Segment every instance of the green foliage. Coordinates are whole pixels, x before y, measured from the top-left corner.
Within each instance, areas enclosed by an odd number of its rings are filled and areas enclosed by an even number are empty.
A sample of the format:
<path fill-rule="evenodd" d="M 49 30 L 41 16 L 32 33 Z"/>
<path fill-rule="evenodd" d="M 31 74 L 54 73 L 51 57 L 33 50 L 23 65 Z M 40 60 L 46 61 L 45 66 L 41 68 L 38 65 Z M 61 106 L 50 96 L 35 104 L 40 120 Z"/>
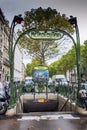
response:
<path fill-rule="evenodd" d="M 53 63 L 49 65 L 49 70 L 50 78 L 52 75 L 59 74 L 66 74 L 67 70 L 71 71 L 74 67 L 75 64 L 76 66 L 76 54 L 75 49 L 73 46 L 71 50 L 70 50 L 63 56 L 57 61 L 56 61 Z M 82 44 L 80 51 L 81 49 L 81 62 L 83 69 L 84 73 L 87 75 L 86 71 L 87 73 L 86 67 L 87 69 L 86 65 L 87 67 L 87 40 L 86 40 L 83 45 Z M 38 57 L 32 61 L 32 65 L 30 66 L 33 66 L 38 65 L 40 61 L 37 61 L 40 59 Z"/>
<path fill-rule="evenodd" d="M 25 77 L 28 76 L 32 76 L 32 72 L 33 68 L 32 64 L 29 64 L 29 62 L 26 66 L 25 73 Z"/>
<path fill-rule="evenodd" d="M 23 35 L 19 40 L 19 44 L 20 44 L 22 48 L 27 49 L 28 49 L 28 46 L 30 46 L 32 42 L 32 40 L 28 37 L 25 35 Z M 23 31 L 18 30 L 17 35 L 20 36 L 22 32 Z"/>
<path fill-rule="evenodd" d="M 81 70 L 82 68 L 82 73 L 83 73 L 87 81 L 87 40 L 85 41 L 84 42 L 84 43 L 81 47 L 81 68 L 82 66 Z"/>
<path fill-rule="evenodd" d="M 61 15 L 56 9 L 52 9 L 49 7 L 46 9 L 42 9 L 44 8 L 40 7 L 36 9 L 31 9 L 30 11 L 26 11 L 24 14 L 24 22 L 22 30 L 24 31 L 25 30 L 33 28 L 42 29 L 61 29 L 66 31 L 70 33 L 73 33 L 74 31 L 73 27 L 68 21 L 68 19 L 65 14 L 63 14 Z M 49 41 L 43 40 L 45 41 L 37 40 L 36 41 L 31 39 L 26 36 L 25 36 L 20 40 L 20 44 L 25 48 L 27 48 L 28 52 L 33 58 L 32 64 L 29 64 L 26 68 L 26 73 L 27 75 L 31 75 L 31 68 L 39 62 L 39 64 L 45 64 L 46 62 L 46 60 L 50 59 L 57 56 L 55 55 L 58 55 L 58 43 L 55 43 L 57 42 L 51 40 Z M 66 66 L 69 61 L 69 59 L 67 59 L 67 63 L 65 59 L 66 56 L 65 56 L 56 63 L 56 62 L 51 65 L 49 69 L 50 69 L 50 75 L 53 75 L 55 73 L 62 73 L 62 72 L 66 73 L 66 71 L 67 67 Z M 69 67 L 71 66 L 69 65 L 67 66 Z M 69 56 L 66 57 L 70 58 L 69 57 Z M 38 60 L 35 60 L 36 59 Z"/>
<path fill-rule="evenodd" d="M 26 11 L 24 17 L 24 23 L 23 28 L 26 29 L 31 28 L 33 26 L 38 29 L 38 28 L 41 29 L 48 29 L 50 28 L 55 29 L 60 28 L 64 30 L 67 30 L 69 32 L 73 32 L 73 26 L 72 28 L 68 21 L 68 18 L 65 17 L 67 16 L 63 14 L 62 17 L 59 12 L 56 11 L 56 9 L 52 9 L 49 7 L 46 9 L 42 9 L 44 8 L 40 7 L 37 9 L 31 9 L 31 11 Z"/>
<path fill-rule="evenodd" d="M 83 65 L 87 65 L 87 39 L 81 47 L 81 56 L 82 62 L 85 64 Z"/>
<path fill-rule="evenodd" d="M 61 57 L 58 61 L 55 62 L 50 65 L 49 66 L 49 70 L 50 76 L 57 74 L 65 74 L 66 75 L 67 70 L 72 70 L 74 66 L 76 63 L 76 57 L 75 52 L 75 48 L 73 47 L 72 49 L 67 52 L 69 53 L 67 53 Z"/>
<path fill-rule="evenodd" d="M 66 74 L 67 70 L 71 71 L 74 67 L 75 64 L 76 66 L 76 52 L 74 46 L 72 49 L 67 52 L 69 53 L 67 53 L 63 56 L 57 61 L 53 63 L 50 65 L 49 66 L 50 76 L 54 75 L 55 74 L 63 74 L 61 73 Z M 82 68 L 81 69 L 83 70 L 81 70 L 84 75 L 85 73 L 86 78 L 87 76 L 87 40 L 83 42 L 85 43 L 80 47 L 81 59 L 81 63 L 80 64 Z"/>
<path fill-rule="evenodd" d="M 41 61 L 42 60 L 38 57 L 35 58 L 34 57 L 31 64 L 27 64 L 26 68 L 25 69 L 25 76 L 32 76 L 33 69 L 34 67 L 39 65 Z M 43 64 L 46 65 L 46 63 Z"/>
<path fill-rule="evenodd" d="M 60 13 L 55 10 L 57 9 L 52 9 L 49 7 L 46 9 L 42 9 L 44 8 L 40 7 L 36 9 L 31 9 L 30 11 L 26 11 L 24 14 L 24 22 L 22 30 L 24 31 L 25 30 L 33 28 L 33 27 L 39 29 L 61 29 L 71 33 L 75 32 L 74 31 L 73 27 L 72 27 L 68 21 L 68 19 L 65 14 L 61 15 L 60 14 Z M 55 57 L 57 54 L 58 56 L 58 50 L 57 43 L 51 40 L 52 41 L 41 41 L 37 40 L 37 41 L 31 39 L 26 36 L 23 36 L 20 41 L 20 45 L 24 48 L 26 48 L 28 52 L 33 58 L 38 57 L 42 60 L 39 62 L 45 63 L 45 62 L 47 59 Z M 57 47 L 54 47 L 55 46 Z"/>

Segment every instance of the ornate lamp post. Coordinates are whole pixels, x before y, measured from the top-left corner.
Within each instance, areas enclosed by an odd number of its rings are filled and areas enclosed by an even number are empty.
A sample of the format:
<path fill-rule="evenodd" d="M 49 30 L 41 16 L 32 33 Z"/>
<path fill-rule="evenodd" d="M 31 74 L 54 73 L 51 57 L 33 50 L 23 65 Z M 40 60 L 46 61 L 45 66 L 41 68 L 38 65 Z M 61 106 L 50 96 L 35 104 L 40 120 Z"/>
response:
<path fill-rule="evenodd" d="M 78 26 L 77 22 L 77 18 L 72 16 L 71 15 L 69 20 L 70 24 L 71 24 L 75 27 L 76 33 L 76 56 L 77 70 L 78 84 L 77 97 L 79 97 L 79 92 L 81 85 L 81 73 L 80 60 L 80 39 Z"/>
<path fill-rule="evenodd" d="M 23 35 L 28 34 L 30 38 L 37 40 L 37 39 L 42 40 L 51 40 L 49 39 L 54 40 L 52 39 L 56 40 L 61 38 L 65 35 L 69 36 L 72 40 L 75 46 L 76 52 L 76 57 L 77 69 L 78 85 L 77 97 L 79 97 L 79 91 L 81 83 L 81 79 L 80 64 L 80 42 L 79 31 L 77 23 L 77 18 L 72 16 L 70 17 L 69 22 L 75 27 L 76 33 L 76 43 L 73 37 L 68 33 L 67 32 L 60 29 L 58 29 L 56 30 L 57 32 L 57 37 L 45 37 L 45 34 L 42 38 L 42 31 L 34 29 L 29 29 L 25 31 L 19 36 L 15 42 L 14 44 L 13 39 L 14 29 L 17 24 L 21 24 L 22 20 L 23 22 L 23 17 L 22 19 L 21 15 L 17 15 L 19 16 L 14 16 L 14 18 L 12 22 L 10 30 L 9 43 L 9 51 L 10 67 L 10 74 L 11 90 L 11 96 L 13 97 L 10 97 L 14 99 L 14 87 L 13 83 L 14 79 L 14 54 L 15 48 L 18 42 Z M 41 32 L 41 36 L 38 37 L 36 36 L 40 34 Z M 51 29 L 49 33 L 53 34 L 52 33 L 52 31 Z M 45 29 L 44 31 L 43 29 L 43 33 L 46 33 Z M 36 35 L 34 34 L 38 34 Z M 55 29 L 54 31 L 55 32 Z"/>
<path fill-rule="evenodd" d="M 21 15 L 17 15 L 19 16 L 14 16 L 13 20 L 11 24 L 9 38 L 9 54 L 10 68 L 10 80 L 11 94 L 11 102 L 14 101 L 14 95 L 15 97 L 14 92 L 14 83 L 13 85 L 14 81 L 14 54 L 15 48 L 14 35 L 14 29 L 17 24 L 21 24 L 22 20 L 23 22 L 23 17 L 22 19 Z"/>

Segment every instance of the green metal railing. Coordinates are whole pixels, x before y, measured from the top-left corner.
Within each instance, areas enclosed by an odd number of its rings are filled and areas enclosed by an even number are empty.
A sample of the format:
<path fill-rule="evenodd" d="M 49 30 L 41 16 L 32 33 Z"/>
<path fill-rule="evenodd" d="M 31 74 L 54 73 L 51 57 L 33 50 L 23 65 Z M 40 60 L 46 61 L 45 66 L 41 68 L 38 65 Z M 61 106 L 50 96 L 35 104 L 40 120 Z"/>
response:
<path fill-rule="evenodd" d="M 59 84 L 58 87 L 58 93 L 63 96 L 68 98 L 69 96 L 70 98 L 74 103 L 77 99 L 77 87 L 73 85 L 65 85 Z"/>
<path fill-rule="evenodd" d="M 15 85 L 14 83 L 15 93 L 14 91 L 15 95 L 15 99 L 11 99 L 11 101 L 9 107 L 9 108 L 13 107 L 16 103 L 16 101 L 19 97 L 25 93 L 32 93 L 34 96 L 34 100 L 35 98 L 36 93 L 45 93 L 46 95 L 47 100 L 48 98 L 48 94 L 51 93 L 56 93 L 61 96 L 64 96 L 66 98 L 70 98 L 71 103 L 72 102 L 75 102 L 76 104 L 77 100 L 77 86 L 73 85 L 68 85 L 70 84 L 67 85 L 63 84 L 65 85 L 59 84 L 57 86 L 53 85 L 53 84 L 48 86 L 47 84 L 44 92 L 43 90 L 43 86 L 38 86 L 37 89 L 39 91 L 36 91 L 35 86 L 36 88 L 35 84 L 33 85 L 27 85 L 25 88 L 23 83 L 16 83 Z M 79 102 L 79 106 L 82 107 L 84 106 Z M 33 91 L 31 91 L 32 89 L 33 87 Z M 49 92 L 48 90 L 49 88 Z"/>
<path fill-rule="evenodd" d="M 23 86 L 23 83 L 16 83 L 14 84 L 13 85 L 14 91 L 13 95 L 14 93 L 13 97 L 10 98 L 10 101 L 8 109 L 9 107 L 9 109 L 13 108 L 16 104 L 17 99 L 23 94 L 23 88 L 22 90 Z"/>
<path fill-rule="evenodd" d="M 64 84 L 65 85 L 59 84 L 57 85 L 59 86 L 51 85 L 47 86 L 49 85 L 44 86 L 46 87 L 45 91 L 43 91 L 43 86 L 40 86 L 40 85 L 37 87 L 38 91 L 35 90 L 35 87 L 37 86 L 31 85 L 26 85 L 26 87 L 24 87 L 24 84 L 16 84 L 15 88 L 16 90 L 14 91 L 18 90 L 19 91 L 19 95 L 22 95 L 24 93 L 46 93 L 46 90 L 47 91 L 47 93 L 57 93 L 65 97 L 71 97 L 71 98 L 73 101 L 76 100 L 77 96 L 77 87 L 73 85 L 66 85 Z M 34 91 L 31 91 L 33 87 Z M 51 91 L 48 91 L 47 90 L 48 89 Z M 56 90 L 57 88 L 58 92 Z"/>

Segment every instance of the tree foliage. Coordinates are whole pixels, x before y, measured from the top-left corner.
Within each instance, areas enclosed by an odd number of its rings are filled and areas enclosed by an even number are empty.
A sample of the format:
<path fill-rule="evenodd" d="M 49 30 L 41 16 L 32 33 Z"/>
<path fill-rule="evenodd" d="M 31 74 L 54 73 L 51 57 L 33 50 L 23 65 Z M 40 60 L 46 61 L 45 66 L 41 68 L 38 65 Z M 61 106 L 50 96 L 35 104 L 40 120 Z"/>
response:
<path fill-rule="evenodd" d="M 25 76 L 32 76 L 33 68 L 36 66 L 40 65 L 40 60 L 42 60 L 38 57 L 34 58 L 33 58 L 31 63 L 29 63 L 26 65 L 25 72 Z M 46 63 L 45 64 L 46 66 Z"/>
<path fill-rule="evenodd" d="M 73 28 L 68 21 L 68 19 L 65 14 L 60 15 L 60 13 L 55 10 L 57 9 L 52 9 L 49 7 L 46 9 L 42 9 L 44 8 L 40 7 L 36 9 L 31 9 L 30 11 L 26 11 L 24 14 L 24 22 L 22 30 L 24 31 L 25 30 L 33 28 L 33 27 L 39 29 L 61 29 L 66 31 L 72 33 L 74 32 Z M 29 53 L 33 58 L 38 57 L 42 60 L 40 62 L 44 63 L 47 59 L 55 57 L 57 54 L 58 56 L 58 49 L 57 44 L 56 42 L 52 40 L 48 41 L 44 40 L 45 41 L 36 40 L 36 41 L 29 38 L 30 37 L 24 36 L 20 39 L 20 44 L 21 44 L 23 48 L 27 48 L 27 49 Z M 20 35 L 20 30 L 19 33 Z"/>
<path fill-rule="evenodd" d="M 81 47 L 81 59 L 84 65 L 87 65 L 87 40 L 85 41 L 84 42 L 84 43 Z"/>
<path fill-rule="evenodd" d="M 73 27 L 72 27 L 68 21 L 68 19 L 65 14 L 62 14 L 61 16 L 60 12 L 57 12 L 56 9 L 52 9 L 49 7 L 46 9 L 44 9 L 40 7 L 41 8 L 35 9 L 31 9 L 30 11 L 26 11 L 24 14 L 24 18 L 23 31 L 29 29 L 30 27 L 30 29 L 34 27 L 34 28 L 41 29 L 61 29 L 66 31 L 70 33 L 73 33 L 74 31 Z M 26 72 L 28 75 L 32 73 L 27 71 L 31 71 L 31 65 L 32 67 L 34 66 L 41 63 L 45 63 L 46 65 L 46 60 L 50 59 L 57 56 L 55 55 L 58 55 L 58 46 L 57 42 L 51 40 L 49 41 L 45 41 L 47 40 L 42 41 L 36 40 L 36 41 L 31 39 L 26 36 L 24 36 L 20 41 L 21 44 L 25 49 L 26 47 L 29 53 L 33 58 L 31 59 L 33 59 L 31 64 L 29 64 L 26 68 Z M 52 64 L 49 68 L 51 75 L 56 73 L 60 73 L 64 71 L 65 67 L 63 64 L 61 67 L 61 65 L 63 61 L 64 59 L 65 61 L 65 57 L 63 57 L 63 59 L 57 62 L 57 65 L 56 62 Z M 60 69 L 57 68 L 59 67 Z"/>
<path fill-rule="evenodd" d="M 76 59 L 75 48 L 74 47 L 70 50 L 57 61 L 55 62 L 50 65 L 49 66 L 50 76 L 57 74 L 65 74 L 66 75 L 67 70 L 71 71 L 76 63 Z"/>
<path fill-rule="evenodd" d="M 72 70 L 76 64 L 76 54 L 75 47 L 71 47 L 73 48 L 70 50 L 58 60 L 49 65 L 49 70 L 50 78 L 52 75 L 61 74 L 65 74 L 66 76 L 66 73 L 69 69 L 69 71 L 73 71 Z M 80 48 L 81 56 L 81 63 L 83 68 L 83 72 L 87 77 L 87 40 L 83 43 L 83 46 L 82 44 Z M 34 66 L 39 64 L 39 62 L 37 62 L 37 59 L 39 58 L 35 59 L 32 63 L 31 66 Z M 27 72 L 29 70 L 30 72 L 30 69 L 27 69 Z"/>
<path fill-rule="evenodd" d="M 23 27 L 25 30 L 31 28 L 33 27 L 31 26 L 33 26 L 38 29 L 47 29 L 52 28 L 50 29 L 55 29 L 59 28 L 63 30 L 67 30 L 69 32 L 73 32 L 73 28 L 71 26 L 68 21 L 68 19 L 65 14 L 61 15 L 60 16 L 60 12 L 57 12 L 56 9 L 52 9 L 49 7 L 46 9 L 42 9 L 44 8 L 40 7 L 37 9 L 31 9 L 31 11 L 26 11 L 24 17 L 24 23 Z"/>
<path fill-rule="evenodd" d="M 32 76 L 32 72 L 33 68 L 32 64 L 28 63 L 26 66 L 25 73 L 25 77 L 28 76 Z"/>

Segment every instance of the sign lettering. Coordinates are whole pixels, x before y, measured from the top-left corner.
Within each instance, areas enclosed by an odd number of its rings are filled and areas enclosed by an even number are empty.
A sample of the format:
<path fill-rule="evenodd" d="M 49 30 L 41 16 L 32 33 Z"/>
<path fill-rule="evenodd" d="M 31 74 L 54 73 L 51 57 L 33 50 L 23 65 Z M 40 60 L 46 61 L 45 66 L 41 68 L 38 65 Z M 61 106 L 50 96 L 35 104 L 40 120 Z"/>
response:
<path fill-rule="evenodd" d="M 36 30 L 33 29 L 31 30 L 30 30 L 28 34 L 31 39 L 40 40 L 57 40 L 63 37 L 63 33 L 58 30 L 38 30 L 34 29 Z"/>

